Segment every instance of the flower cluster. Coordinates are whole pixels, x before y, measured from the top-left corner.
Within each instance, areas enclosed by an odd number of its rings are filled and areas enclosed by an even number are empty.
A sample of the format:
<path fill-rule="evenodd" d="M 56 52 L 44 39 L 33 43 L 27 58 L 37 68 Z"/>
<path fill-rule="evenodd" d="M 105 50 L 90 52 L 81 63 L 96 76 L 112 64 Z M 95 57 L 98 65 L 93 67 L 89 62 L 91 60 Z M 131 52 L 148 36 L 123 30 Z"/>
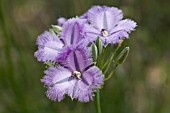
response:
<path fill-rule="evenodd" d="M 122 12 L 120 9 L 114 7 L 98 6 L 93 6 L 93 7 L 86 12 L 86 13 L 79 17 L 69 19 L 61 18 L 58 19 L 58 25 L 53 25 L 51 31 L 46 31 L 38 37 L 37 41 L 38 49 L 34 54 L 35 57 L 37 57 L 38 61 L 43 62 L 48 65 L 48 69 L 45 72 L 45 76 L 41 80 L 45 85 L 48 89 L 46 93 L 48 97 L 52 100 L 56 101 L 56 100 L 60 101 L 64 98 L 66 94 L 73 99 L 77 99 L 82 102 L 87 102 L 93 99 L 94 94 L 103 84 L 104 80 L 104 76 L 102 71 L 96 64 L 93 56 L 96 51 L 96 48 L 99 49 L 95 44 L 96 40 L 98 40 L 101 42 L 100 46 L 106 47 L 107 45 L 120 43 L 121 39 L 128 38 L 129 33 L 136 27 L 136 23 L 130 19 L 126 19 L 122 20 L 123 17 Z"/>

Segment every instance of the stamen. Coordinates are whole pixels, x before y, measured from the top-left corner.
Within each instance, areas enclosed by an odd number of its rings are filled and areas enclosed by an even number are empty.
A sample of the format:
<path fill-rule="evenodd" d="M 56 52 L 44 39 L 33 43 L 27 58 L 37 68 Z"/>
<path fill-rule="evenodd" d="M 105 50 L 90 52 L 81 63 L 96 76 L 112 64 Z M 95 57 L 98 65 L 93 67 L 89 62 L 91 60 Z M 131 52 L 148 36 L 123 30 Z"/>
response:
<path fill-rule="evenodd" d="M 107 31 L 104 29 L 101 30 L 101 35 L 105 37 L 109 36 L 108 35 L 108 31 Z"/>
<path fill-rule="evenodd" d="M 79 79 L 81 79 L 81 73 L 78 71 L 74 71 L 73 74 Z"/>

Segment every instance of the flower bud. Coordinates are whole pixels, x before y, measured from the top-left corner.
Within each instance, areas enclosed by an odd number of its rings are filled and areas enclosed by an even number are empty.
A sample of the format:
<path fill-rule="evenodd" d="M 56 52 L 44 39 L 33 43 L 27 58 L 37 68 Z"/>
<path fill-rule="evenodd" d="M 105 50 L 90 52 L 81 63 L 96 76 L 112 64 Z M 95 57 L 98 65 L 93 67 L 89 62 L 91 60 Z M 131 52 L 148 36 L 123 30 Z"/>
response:
<path fill-rule="evenodd" d="M 129 47 L 125 47 L 117 57 L 116 62 L 117 60 L 117 64 L 120 64 L 124 63 L 124 62 L 126 59 L 129 53 L 130 48 Z"/>
<path fill-rule="evenodd" d="M 58 34 L 59 33 L 62 31 L 62 27 L 61 26 L 53 25 L 52 26 L 52 30 Z"/>
<path fill-rule="evenodd" d="M 94 61 L 96 61 L 98 56 L 98 51 L 97 47 L 93 42 L 91 45 L 92 53 L 92 57 Z"/>
<path fill-rule="evenodd" d="M 98 54 L 99 56 L 102 52 L 103 48 L 103 43 L 100 37 L 98 37 L 95 43 L 96 43 L 96 45 L 98 50 Z"/>

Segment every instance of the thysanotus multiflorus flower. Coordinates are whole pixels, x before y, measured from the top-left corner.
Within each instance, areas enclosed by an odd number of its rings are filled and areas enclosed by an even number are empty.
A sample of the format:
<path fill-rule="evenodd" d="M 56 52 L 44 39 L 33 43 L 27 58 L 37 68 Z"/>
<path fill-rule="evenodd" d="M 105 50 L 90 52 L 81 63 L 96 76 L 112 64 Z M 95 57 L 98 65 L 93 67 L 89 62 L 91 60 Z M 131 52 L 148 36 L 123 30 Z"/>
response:
<path fill-rule="evenodd" d="M 103 42 L 105 46 L 110 43 L 112 44 L 119 43 L 121 38 L 127 38 L 130 36 L 127 34 L 134 30 L 135 27 L 137 26 L 135 22 L 129 19 L 126 19 L 122 20 L 123 16 L 122 11 L 119 9 L 114 7 L 100 6 L 94 6 L 86 12 L 81 18 L 86 18 L 90 24 L 86 24 L 85 32 L 86 32 L 87 37 L 89 40 L 90 41 L 95 41 L 98 36 L 100 37 Z"/>
<path fill-rule="evenodd" d="M 97 87 L 101 87 L 102 83 L 103 85 L 103 80 L 104 76 L 99 68 L 93 65 L 92 60 L 90 55 L 90 51 L 84 47 L 80 46 L 75 49 L 69 52 L 68 56 L 66 56 L 64 61 L 60 63 L 63 65 L 61 66 L 55 67 L 51 67 L 47 70 L 45 72 L 46 76 L 41 80 L 48 88 L 48 90 L 46 93 L 49 98 L 55 101 L 57 100 L 60 101 L 64 98 L 65 94 L 67 94 L 73 99 L 77 99 L 82 102 L 87 102 L 91 100 L 93 100 L 94 92 L 95 92 Z"/>
<path fill-rule="evenodd" d="M 121 46 L 120 42 L 121 42 L 123 38 L 128 38 L 130 32 L 134 30 L 137 25 L 133 20 L 127 19 L 122 20 L 123 18 L 122 10 L 115 7 L 99 6 L 93 6 L 93 7 L 86 12 L 86 13 L 79 17 L 69 19 L 61 18 L 58 19 L 58 25 L 52 25 L 52 29 L 50 29 L 50 32 L 46 31 L 38 37 L 37 41 L 38 49 L 34 54 L 38 61 L 41 61 L 48 65 L 48 68 L 45 72 L 45 76 L 41 80 L 45 85 L 48 89 L 46 93 L 48 97 L 52 100 L 57 101 L 55 100 L 61 101 L 67 95 L 73 99 L 77 99 L 82 102 L 88 102 L 94 98 L 95 94 L 93 93 L 99 94 L 99 89 L 101 89 L 103 84 L 106 80 L 110 79 L 118 65 L 124 62 L 129 52 L 129 47 L 125 47 L 122 52 L 118 51 L 119 47 Z M 99 101 L 98 95 L 97 101 Z"/>
<path fill-rule="evenodd" d="M 34 55 L 38 58 L 38 61 L 44 61 L 42 62 L 51 61 L 56 61 L 56 57 L 59 55 L 63 54 L 63 52 L 66 53 L 70 46 L 72 48 L 83 43 L 84 46 L 85 42 L 86 42 L 83 33 L 83 28 L 85 21 L 85 20 L 80 19 L 76 18 L 72 18 L 65 22 L 65 24 L 63 26 L 62 31 L 60 35 L 60 39 L 54 32 L 50 32 L 46 31 L 38 37 L 37 42 L 38 47 L 38 51 L 36 51 Z"/>

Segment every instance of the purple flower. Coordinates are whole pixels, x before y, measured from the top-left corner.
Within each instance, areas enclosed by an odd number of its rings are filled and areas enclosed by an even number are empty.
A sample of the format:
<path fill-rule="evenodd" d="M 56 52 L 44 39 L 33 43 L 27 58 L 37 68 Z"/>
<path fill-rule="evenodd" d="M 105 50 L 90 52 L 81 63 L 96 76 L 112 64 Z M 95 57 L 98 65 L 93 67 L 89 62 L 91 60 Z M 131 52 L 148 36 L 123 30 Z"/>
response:
<path fill-rule="evenodd" d="M 89 57 L 90 53 L 86 48 L 78 47 L 75 51 L 75 49 L 69 52 L 69 53 L 67 57 L 65 57 L 65 61 L 61 63 L 64 66 L 55 67 L 51 67 L 47 70 L 45 72 L 46 76 L 41 80 L 48 88 L 47 92 L 46 93 L 48 97 L 52 100 L 56 101 L 56 98 L 59 102 L 60 101 L 65 97 L 65 94 L 69 95 L 72 99 L 77 99 L 82 102 L 87 102 L 91 100 L 93 100 L 94 92 L 95 92 L 97 87 L 100 87 L 103 83 L 103 79 L 104 77 L 102 73 L 99 68 L 98 68 L 92 63 L 92 59 Z"/>
<path fill-rule="evenodd" d="M 60 17 L 57 21 L 59 26 L 63 26 L 63 24 L 68 20 L 66 18 L 62 17 Z"/>
<path fill-rule="evenodd" d="M 87 20 L 77 18 L 73 18 L 71 19 L 70 19 L 66 22 L 65 23 L 63 26 L 63 27 L 62 31 L 60 35 L 62 40 L 64 41 L 65 45 L 70 46 L 74 46 L 74 47 L 78 46 L 78 45 L 86 42 L 85 40 L 84 33 L 83 28 L 84 30 L 84 25 L 86 21 Z"/>
<path fill-rule="evenodd" d="M 103 41 L 104 45 L 106 45 L 109 43 L 116 44 L 114 43 L 119 43 L 120 39 L 123 38 L 128 38 L 129 35 L 127 34 L 134 30 L 135 27 L 137 26 L 135 22 L 129 19 L 122 20 L 123 16 L 122 11 L 117 8 L 113 7 L 99 6 L 93 6 L 83 17 L 87 18 L 90 23 L 86 25 L 85 30 L 87 37 L 90 40 L 88 41 L 92 41 L 96 40 L 96 39 L 99 35 L 102 41 Z"/>
<path fill-rule="evenodd" d="M 83 30 L 84 25 L 86 21 L 86 20 L 81 19 L 77 18 L 73 18 L 71 19 L 70 19 L 64 24 L 63 29 L 60 35 L 60 36 L 63 41 L 65 45 L 61 51 L 60 51 L 58 56 L 56 57 L 56 61 L 61 62 L 70 52 L 71 51 L 75 49 L 80 46 L 82 47 L 86 47 L 88 43 L 88 42 L 85 38 Z"/>
<path fill-rule="evenodd" d="M 62 48 L 64 45 L 60 39 L 54 34 L 56 33 L 51 33 L 47 31 L 44 32 L 44 33 L 39 36 L 38 37 L 37 42 L 38 48 L 38 52 L 37 50 L 34 54 L 35 57 L 37 57 L 38 61 L 44 61 L 42 62 L 51 61 L 55 61 L 56 58 L 59 52 Z"/>
<path fill-rule="evenodd" d="M 84 37 L 83 32 L 83 28 L 85 20 L 76 18 L 72 18 L 74 19 L 70 19 L 64 24 L 63 29 L 60 35 L 60 37 L 59 39 L 55 33 L 53 33 L 47 32 L 47 31 L 40 35 L 37 40 L 38 50 L 39 51 L 36 51 L 34 55 L 38 58 L 38 61 L 44 61 L 42 62 L 51 61 L 57 61 L 56 58 L 59 54 L 60 56 L 65 54 L 67 55 L 69 51 L 68 51 L 69 49 L 67 48 L 71 48 L 73 49 L 77 47 L 79 45 L 87 45 L 87 42 Z"/>

